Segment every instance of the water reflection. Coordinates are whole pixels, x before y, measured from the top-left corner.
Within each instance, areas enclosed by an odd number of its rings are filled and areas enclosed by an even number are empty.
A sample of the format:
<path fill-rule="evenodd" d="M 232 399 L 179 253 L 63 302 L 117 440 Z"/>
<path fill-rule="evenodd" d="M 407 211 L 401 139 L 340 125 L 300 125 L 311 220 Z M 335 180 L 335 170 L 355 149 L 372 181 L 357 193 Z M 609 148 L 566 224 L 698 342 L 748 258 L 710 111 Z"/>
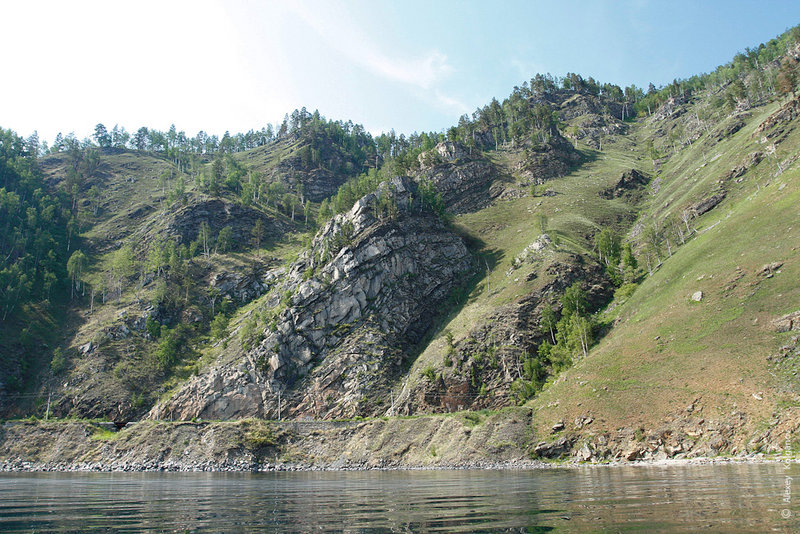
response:
<path fill-rule="evenodd" d="M 353 532 L 520 532 L 630 530 L 755 532 L 800 530 L 796 517 L 800 510 L 791 498 L 785 503 L 787 474 L 800 481 L 800 467 L 779 464 L 703 466 L 649 466 L 602 468 L 550 469 L 527 471 L 423 471 L 242 474 L 208 473 L 150 473 L 0 474 L 0 532 L 113 530 L 131 532 L 146 529 L 169 531 L 233 531 L 292 532 L 329 531 Z M 788 519 L 780 515 L 785 510 L 792 514 Z"/>

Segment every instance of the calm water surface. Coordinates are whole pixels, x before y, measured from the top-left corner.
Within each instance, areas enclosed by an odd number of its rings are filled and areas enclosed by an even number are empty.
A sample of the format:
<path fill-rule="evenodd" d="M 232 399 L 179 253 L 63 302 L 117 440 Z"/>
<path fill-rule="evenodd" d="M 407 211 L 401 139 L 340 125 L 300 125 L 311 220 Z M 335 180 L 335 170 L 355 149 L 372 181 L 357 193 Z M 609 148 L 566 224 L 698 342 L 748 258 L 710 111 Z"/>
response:
<path fill-rule="evenodd" d="M 800 532 L 800 466 L 779 464 L 611 467 L 514 471 L 423 471 L 232 474 L 220 473 L 34 473 L 0 474 L 0 532 L 66 532 L 96 530 L 121 531 L 288 532 L 336 531 L 343 532 L 592 532 L 615 531 Z"/>

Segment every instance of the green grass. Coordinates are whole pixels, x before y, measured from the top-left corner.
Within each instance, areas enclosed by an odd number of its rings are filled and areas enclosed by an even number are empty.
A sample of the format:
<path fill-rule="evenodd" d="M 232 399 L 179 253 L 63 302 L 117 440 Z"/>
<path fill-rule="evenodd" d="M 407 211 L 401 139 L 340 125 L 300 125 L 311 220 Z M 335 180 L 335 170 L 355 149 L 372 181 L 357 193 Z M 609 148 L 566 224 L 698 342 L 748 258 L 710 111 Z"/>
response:
<path fill-rule="evenodd" d="M 647 277 L 631 296 L 614 311 L 620 322 L 591 354 L 531 404 L 543 414 L 548 403 L 559 402 L 561 414 L 589 411 L 603 416 L 608 429 L 636 422 L 656 427 L 673 411 L 701 395 L 706 403 L 727 413 L 734 405 L 757 421 L 789 401 L 767 366 L 766 357 L 774 352 L 783 338 L 769 329 L 770 319 L 800 308 L 800 266 L 797 261 L 800 238 L 800 200 L 799 171 L 795 165 L 776 180 L 769 162 L 763 162 L 732 187 L 725 202 L 695 222 L 700 232 L 666 260 L 652 277 Z M 744 129 L 716 146 L 724 155 L 686 179 L 685 171 L 696 148 L 692 147 L 663 167 L 661 191 L 652 198 L 650 214 L 658 214 L 704 195 L 705 190 L 754 149 L 750 133 L 774 106 L 756 113 Z M 757 274 L 763 264 L 775 261 L 785 262 L 782 272 L 767 280 Z M 800 136 L 795 132 L 777 149 L 780 158 L 800 147 Z M 698 289 L 704 293 L 702 302 L 691 302 L 689 296 Z M 755 400 L 752 393 L 763 392 L 764 401 Z M 746 275 L 734 282 L 740 267 Z M 551 416 L 542 419 L 545 427 Z"/>
<path fill-rule="evenodd" d="M 119 432 L 96 426 L 92 425 L 90 439 L 93 441 L 99 441 L 106 442 L 115 441 L 119 436 Z"/>
<path fill-rule="evenodd" d="M 459 232 L 482 244 L 479 248 L 479 267 L 485 275 L 470 295 L 466 304 L 440 328 L 453 332 L 455 342 L 465 339 L 474 327 L 488 320 L 499 307 L 511 303 L 543 286 L 549 281 L 544 268 L 567 253 L 591 254 L 593 234 L 601 227 L 611 226 L 622 232 L 635 218 L 635 208 L 621 199 L 605 200 L 598 195 L 600 191 L 616 183 L 622 173 L 632 168 L 641 168 L 643 163 L 637 152 L 631 152 L 629 143 L 605 143 L 603 152 L 586 149 L 582 151 L 585 163 L 567 176 L 548 181 L 546 187 L 557 192 L 556 196 L 538 197 L 530 196 L 508 201 L 499 201 L 480 211 L 456 216 L 453 223 Z M 513 259 L 542 234 L 539 219 L 542 214 L 547 218 L 546 233 L 561 243 L 548 248 L 542 255 L 542 261 L 534 264 L 524 262 L 519 269 L 512 269 Z M 413 386 L 420 371 L 429 366 L 441 371 L 446 347 L 443 336 L 436 336 L 414 363 L 408 384 Z M 489 154 L 495 164 L 512 167 L 519 155 L 509 149 Z M 522 177 L 511 175 L 516 182 L 523 182 Z"/>

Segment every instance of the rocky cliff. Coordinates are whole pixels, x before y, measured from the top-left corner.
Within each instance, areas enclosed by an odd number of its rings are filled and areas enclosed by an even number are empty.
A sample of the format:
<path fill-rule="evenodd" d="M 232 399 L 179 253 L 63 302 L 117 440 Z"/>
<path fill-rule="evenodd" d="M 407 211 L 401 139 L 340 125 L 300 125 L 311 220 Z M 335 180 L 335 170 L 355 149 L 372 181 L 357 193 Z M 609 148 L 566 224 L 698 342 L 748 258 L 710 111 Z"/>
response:
<path fill-rule="evenodd" d="M 252 239 L 252 231 L 259 219 L 262 223 L 264 228 L 264 241 L 277 239 L 291 229 L 292 225 L 277 218 L 268 216 L 256 209 L 220 198 L 210 198 L 203 196 L 183 206 L 179 206 L 166 216 L 166 227 L 161 236 L 172 239 L 177 243 L 187 244 L 198 239 L 201 223 L 207 223 L 212 233 L 212 237 L 216 237 L 221 229 L 227 226 L 231 228 L 230 242 L 232 247 L 240 248 L 247 245 Z"/>
<path fill-rule="evenodd" d="M 451 142 L 441 142 L 430 152 L 420 155 L 421 168 L 416 177 L 417 179 L 430 181 L 441 195 L 448 212 L 455 214 L 474 211 L 486 207 L 503 189 L 491 188 L 493 182 L 502 178 L 502 171 L 481 155 L 471 155 L 470 151 L 460 144 Z"/>
<path fill-rule="evenodd" d="M 256 169 L 263 174 L 267 182 L 282 183 L 286 190 L 302 196 L 316 203 L 336 194 L 338 187 L 349 179 L 357 176 L 366 169 L 365 161 L 359 160 L 341 144 L 341 140 L 328 134 L 307 132 L 291 135 L 254 150 L 236 156 L 249 167 Z M 374 164 L 374 154 L 369 160 Z"/>
<path fill-rule="evenodd" d="M 349 212 L 333 218 L 315 237 L 310 248 L 285 273 L 284 282 L 266 296 L 262 307 L 268 320 L 257 322 L 259 332 L 252 347 L 246 347 L 243 356 L 217 365 L 186 383 L 170 400 L 151 411 L 151 418 L 168 413 L 175 417 L 225 419 L 249 416 L 276 417 L 280 392 L 283 414 L 327 418 L 372 414 L 385 410 L 383 394 L 408 361 L 409 353 L 427 332 L 449 295 L 473 267 L 473 260 L 463 241 L 423 206 L 411 178 L 397 178 L 357 202 Z"/>

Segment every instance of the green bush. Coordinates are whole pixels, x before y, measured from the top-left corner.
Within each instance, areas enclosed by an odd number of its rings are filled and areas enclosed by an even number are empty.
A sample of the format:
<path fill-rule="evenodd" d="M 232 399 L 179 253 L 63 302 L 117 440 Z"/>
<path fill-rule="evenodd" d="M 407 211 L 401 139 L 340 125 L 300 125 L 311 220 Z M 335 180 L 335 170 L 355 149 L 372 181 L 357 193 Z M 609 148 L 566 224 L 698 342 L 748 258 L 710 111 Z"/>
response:
<path fill-rule="evenodd" d="M 628 299 L 633 294 L 637 287 L 637 284 L 633 283 L 625 283 L 616 290 L 614 296 L 614 300 L 621 302 Z"/>
<path fill-rule="evenodd" d="M 511 383 L 511 394 L 519 405 L 521 404 L 534 396 L 539 390 L 540 386 L 536 383 L 528 380 L 517 378 Z"/>
<path fill-rule="evenodd" d="M 145 329 L 148 334 L 154 339 L 159 339 L 161 332 L 161 324 L 152 318 L 152 316 L 147 316 L 145 323 Z"/>
<path fill-rule="evenodd" d="M 475 412 L 463 412 L 463 416 L 465 421 L 466 426 L 473 427 L 477 425 L 481 422 L 481 418 L 479 414 Z"/>
<path fill-rule="evenodd" d="M 275 445 L 276 443 L 276 439 L 272 428 L 267 423 L 260 421 L 250 425 L 250 427 L 244 437 L 246 446 L 250 449 L 253 450 Z"/>
<path fill-rule="evenodd" d="M 160 368 L 165 371 L 170 369 L 178 361 L 180 350 L 184 340 L 183 329 L 180 325 L 174 329 L 170 329 L 162 324 L 160 332 L 160 340 L 157 348 L 155 352 L 156 360 Z"/>
<path fill-rule="evenodd" d="M 139 409 L 145 407 L 147 403 L 147 397 L 142 393 L 138 393 L 134 392 L 131 396 L 131 404 L 134 409 Z"/>
<path fill-rule="evenodd" d="M 436 379 L 436 373 L 434 368 L 430 365 L 429 365 L 423 369 L 422 374 L 425 378 L 431 382 L 434 382 Z"/>
<path fill-rule="evenodd" d="M 260 341 L 257 321 L 255 317 L 252 317 L 245 321 L 240 330 L 240 340 L 242 347 L 246 350 L 250 350 Z"/>
<path fill-rule="evenodd" d="M 221 313 L 218 313 L 211 322 L 210 327 L 210 332 L 211 336 L 214 340 L 218 340 L 226 337 L 227 333 L 227 329 L 229 321 L 227 317 Z"/>
<path fill-rule="evenodd" d="M 58 375 L 64 371 L 66 367 L 66 359 L 63 354 L 62 348 L 56 348 L 53 353 L 50 365 L 51 370 L 54 375 Z"/>

